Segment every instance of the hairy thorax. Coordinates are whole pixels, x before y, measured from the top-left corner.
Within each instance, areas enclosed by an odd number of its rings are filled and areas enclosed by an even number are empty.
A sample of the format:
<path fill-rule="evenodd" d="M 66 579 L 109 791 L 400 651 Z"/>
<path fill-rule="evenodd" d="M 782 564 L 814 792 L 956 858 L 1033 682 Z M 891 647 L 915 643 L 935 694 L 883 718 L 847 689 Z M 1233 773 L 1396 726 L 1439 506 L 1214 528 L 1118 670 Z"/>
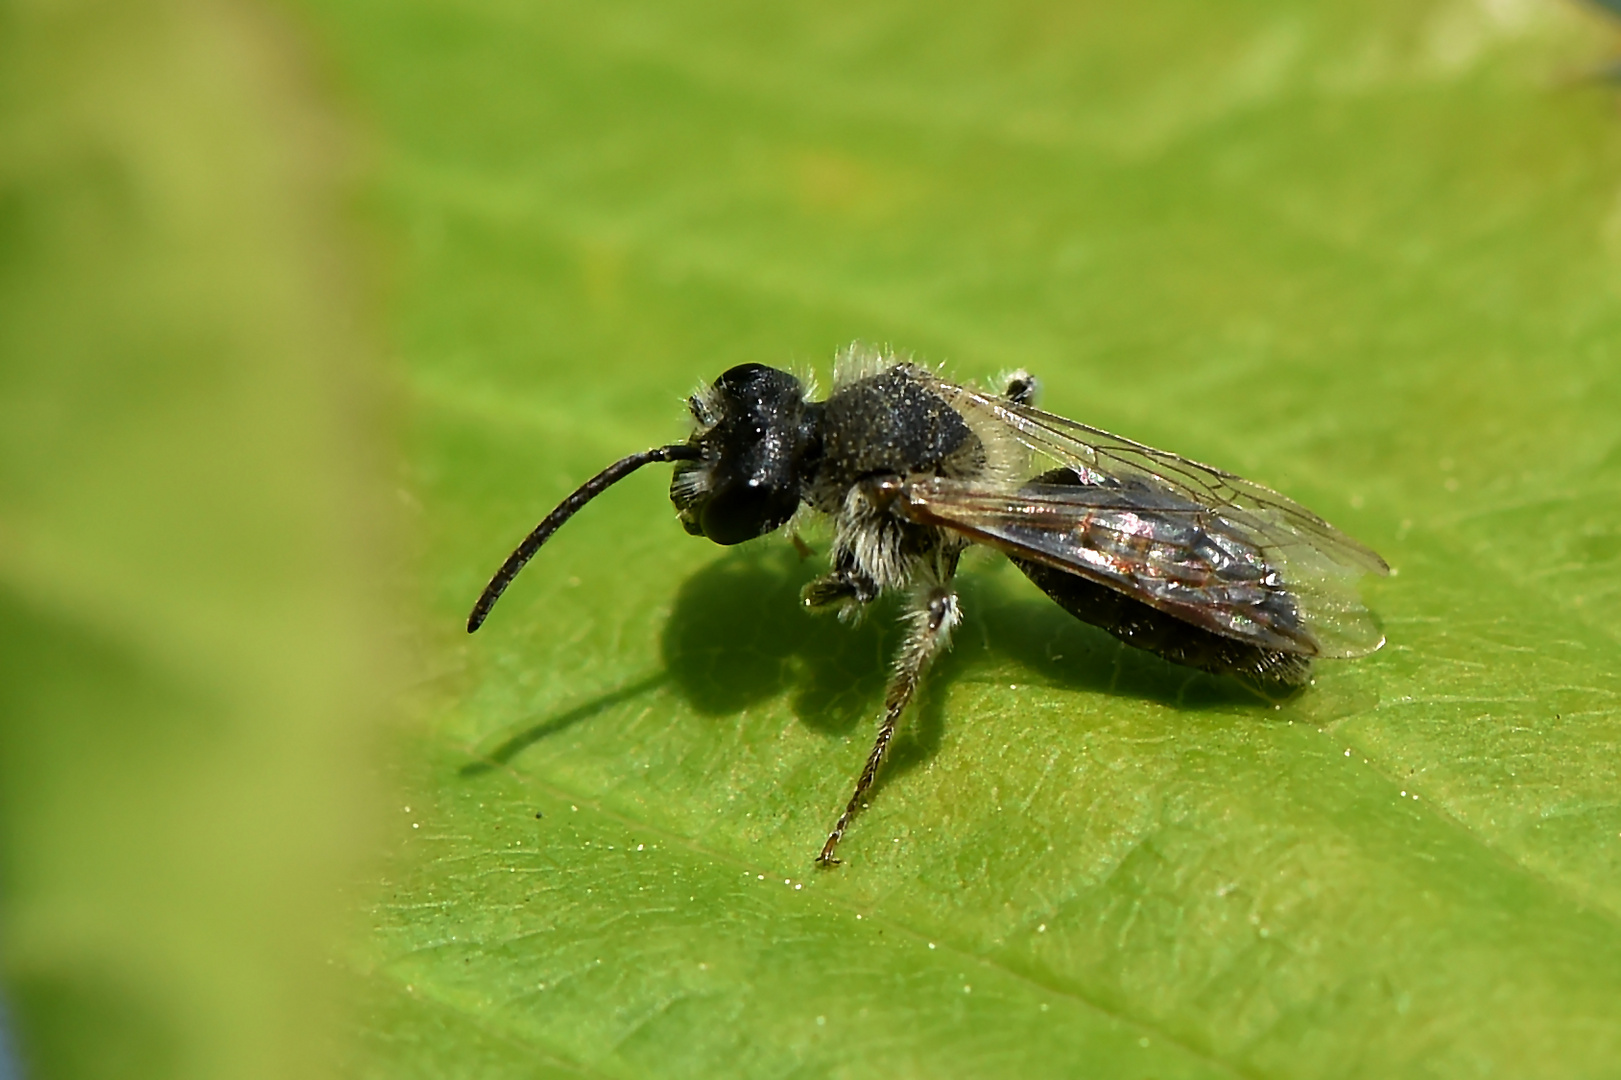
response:
<path fill-rule="evenodd" d="M 847 383 L 820 405 L 821 460 L 803 495 L 807 505 L 832 517 L 835 529 L 832 596 L 842 591 L 860 603 L 881 591 L 949 579 L 965 542 L 936 528 L 908 522 L 892 510 L 894 485 L 930 475 L 972 480 L 986 469 L 985 447 L 960 412 L 925 383 L 913 365 L 901 364 Z"/>
<path fill-rule="evenodd" d="M 883 476 L 906 478 L 932 475 L 966 479 L 977 476 L 985 467 L 986 456 L 980 440 L 957 410 L 921 382 L 910 364 L 900 364 L 842 387 L 817 407 L 821 410 L 822 458 L 804 496 L 813 508 L 836 516 L 846 509 L 848 494 L 863 480 Z"/>

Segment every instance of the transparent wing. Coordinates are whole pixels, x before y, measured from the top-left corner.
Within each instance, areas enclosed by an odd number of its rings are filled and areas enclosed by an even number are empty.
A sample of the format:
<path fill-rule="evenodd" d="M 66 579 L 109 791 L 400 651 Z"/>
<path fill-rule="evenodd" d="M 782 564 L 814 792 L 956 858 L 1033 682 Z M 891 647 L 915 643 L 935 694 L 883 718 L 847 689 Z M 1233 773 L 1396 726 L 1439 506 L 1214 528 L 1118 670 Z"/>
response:
<path fill-rule="evenodd" d="M 1227 472 L 1040 410 L 929 376 L 933 389 L 962 409 L 972 409 L 1004 425 L 1028 448 L 1074 470 L 1083 482 L 1099 484 L 1136 479 L 1214 510 L 1244 510 L 1280 544 L 1309 544 L 1326 559 L 1363 573 L 1387 574 L 1389 567 L 1378 554 L 1339 531 L 1320 517 L 1272 489 Z"/>
<path fill-rule="evenodd" d="M 1379 649 L 1384 637 L 1357 594 L 1356 580 L 1365 573 L 1388 574 L 1384 559 L 1299 505 L 1259 483 L 1030 407 L 934 378 L 932 387 L 967 415 L 1004 426 L 1022 445 L 1068 470 L 1075 483 L 1029 485 L 1011 492 L 940 479 L 908 484 L 912 513 L 987 543 L 1102 582 L 1194 624 L 1271 648 L 1321 657 L 1354 657 Z"/>

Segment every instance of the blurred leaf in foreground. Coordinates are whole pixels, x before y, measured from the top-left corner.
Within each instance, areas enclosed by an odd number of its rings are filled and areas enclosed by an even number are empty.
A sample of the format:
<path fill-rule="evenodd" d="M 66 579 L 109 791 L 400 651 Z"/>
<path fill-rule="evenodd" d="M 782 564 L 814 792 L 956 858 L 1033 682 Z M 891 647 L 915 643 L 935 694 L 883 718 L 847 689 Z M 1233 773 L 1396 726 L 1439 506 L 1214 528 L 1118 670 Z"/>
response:
<path fill-rule="evenodd" d="M 377 505 L 372 487 L 380 419 L 337 198 L 342 148 L 288 28 L 251 3 L 154 0 L 89 3 L 5 5 L 0 16 L 0 974 L 27 1076 L 270 1077 L 319 1073 L 327 999 L 321 963 L 338 885 L 350 877 L 371 777 L 359 752 L 375 702 Z"/>
<path fill-rule="evenodd" d="M 1576 79 L 1614 52 L 1611 31 L 1574 8 L 1519 0 L 961 5 L 340 0 L 320 7 L 345 71 L 380 126 L 379 214 L 407 257 L 394 324 L 417 405 L 413 468 L 431 546 L 424 589 L 442 635 L 428 657 L 388 893 L 352 963 L 370 988 L 369 1076 L 1613 1076 L 1621 1051 L 1621 306 L 1616 303 L 1621 142 L 1612 89 Z M 484 578 L 543 511 L 608 460 L 682 435 L 679 394 L 737 362 L 818 364 L 853 338 L 908 347 L 969 377 L 1025 365 L 1045 378 L 1050 408 L 1277 485 L 1387 555 L 1400 574 L 1369 590 L 1392 645 L 1364 662 L 1323 666 L 1313 688 L 1275 710 L 1231 685 L 1170 667 L 1076 623 L 991 559 L 965 572 L 967 621 L 835 874 L 813 874 L 810 861 L 867 748 L 891 638 L 883 614 L 856 631 L 803 615 L 793 597 L 813 568 L 769 543 L 727 552 L 683 536 L 652 473 L 628 480 L 557 537 L 474 640 L 459 627 Z"/>

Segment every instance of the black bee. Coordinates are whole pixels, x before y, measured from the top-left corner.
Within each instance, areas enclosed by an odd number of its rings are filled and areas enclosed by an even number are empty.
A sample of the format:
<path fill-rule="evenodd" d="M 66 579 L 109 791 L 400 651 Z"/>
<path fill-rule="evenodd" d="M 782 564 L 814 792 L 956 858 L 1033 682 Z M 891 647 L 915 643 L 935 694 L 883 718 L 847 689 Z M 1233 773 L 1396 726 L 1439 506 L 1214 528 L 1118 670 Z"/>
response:
<path fill-rule="evenodd" d="M 962 615 L 952 583 L 962 551 L 973 542 L 1002 550 L 1042 591 L 1075 616 L 1176 663 L 1284 687 L 1303 685 L 1313 658 L 1352 658 L 1377 650 L 1385 640 L 1354 588 L 1362 573 L 1389 573 L 1381 557 L 1290 500 L 1260 484 L 1033 408 L 1034 380 L 1016 372 L 994 393 L 948 382 L 926 368 L 856 345 L 838 356 L 832 395 L 817 402 L 794 375 L 756 363 L 733 367 L 688 400 L 695 427 L 687 441 L 626 457 L 590 480 L 548 515 L 510 556 L 480 595 L 467 624 L 475 632 L 513 577 L 565 521 L 606 488 L 649 462 L 675 462 L 670 496 L 687 531 L 730 546 L 785 527 L 792 540 L 806 515 L 825 514 L 834 526 L 830 572 L 805 587 L 804 604 L 850 614 L 890 590 L 908 592 L 907 634 L 897 656 L 877 737 L 851 797 L 816 859 L 835 866 L 834 850 L 874 782 L 894 731 L 932 657 L 944 647 Z"/>

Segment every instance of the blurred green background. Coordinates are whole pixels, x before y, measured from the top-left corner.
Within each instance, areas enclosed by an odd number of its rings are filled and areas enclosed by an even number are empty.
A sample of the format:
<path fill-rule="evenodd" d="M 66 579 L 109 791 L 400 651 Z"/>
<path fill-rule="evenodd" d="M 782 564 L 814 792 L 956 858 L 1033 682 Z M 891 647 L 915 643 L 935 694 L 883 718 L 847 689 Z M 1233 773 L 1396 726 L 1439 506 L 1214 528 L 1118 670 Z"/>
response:
<path fill-rule="evenodd" d="M 937 5 L 359 0 L 10 0 L 0 16 L 0 983 L 26 1076 L 481 1076 L 1613 1077 L 1621 1054 L 1621 118 L 1603 70 L 1621 51 L 1606 17 L 1551 0 Z M 1391 643 L 1275 708 L 1228 682 L 1170 667 L 1071 620 L 996 559 L 970 560 L 962 582 L 968 617 L 832 874 L 810 862 L 866 751 L 882 691 L 892 608 L 854 629 L 801 613 L 793 597 L 814 570 L 779 540 L 722 550 L 681 533 L 657 469 L 625 482 L 562 532 L 471 640 L 460 623 L 487 574 L 558 498 L 615 457 L 683 435 L 682 394 L 746 360 L 819 370 L 851 339 L 893 344 L 968 379 L 1028 366 L 1056 411 L 1253 476 L 1301 500 L 1385 554 L 1398 573 L 1366 589 Z"/>

